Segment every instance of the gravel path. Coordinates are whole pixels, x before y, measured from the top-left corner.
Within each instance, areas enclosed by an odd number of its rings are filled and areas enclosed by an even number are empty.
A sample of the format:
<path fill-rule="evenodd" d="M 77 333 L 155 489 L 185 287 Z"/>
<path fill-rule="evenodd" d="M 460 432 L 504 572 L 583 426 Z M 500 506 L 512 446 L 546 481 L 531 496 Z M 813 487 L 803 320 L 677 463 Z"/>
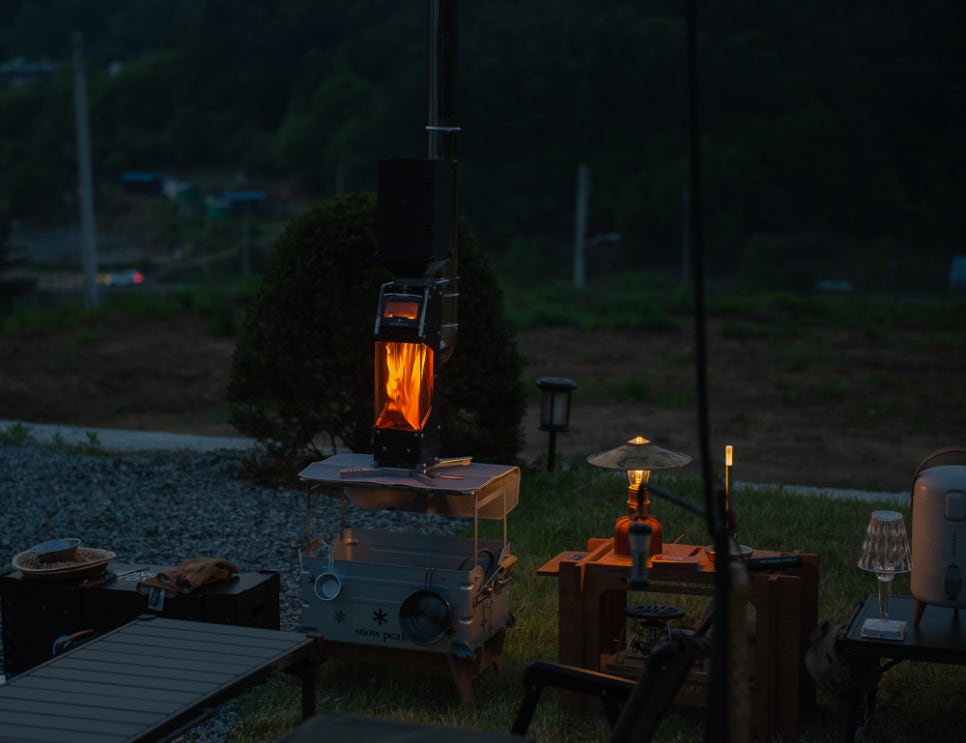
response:
<path fill-rule="evenodd" d="M 298 549 L 306 537 L 306 491 L 256 486 L 245 479 L 245 463 L 252 454 L 237 450 L 152 452 L 99 455 L 30 443 L 18 444 L 0 443 L 0 551 L 5 571 L 15 555 L 43 541 L 63 537 L 79 537 L 83 546 L 113 551 L 120 562 L 172 566 L 196 556 L 225 557 L 245 571 L 272 570 L 281 573 L 281 629 L 296 630 L 301 622 Z M 347 522 L 354 526 L 426 533 L 447 533 L 460 524 L 459 520 L 399 512 L 353 510 L 347 509 Z M 340 500 L 318 495 L 312 497 L 312 535 L 331 543 L 339 532 Z M 232 719 L 231 704 L 221 714 L 193 734 L 190 740 L 211 742 L 225 740 Z"/>

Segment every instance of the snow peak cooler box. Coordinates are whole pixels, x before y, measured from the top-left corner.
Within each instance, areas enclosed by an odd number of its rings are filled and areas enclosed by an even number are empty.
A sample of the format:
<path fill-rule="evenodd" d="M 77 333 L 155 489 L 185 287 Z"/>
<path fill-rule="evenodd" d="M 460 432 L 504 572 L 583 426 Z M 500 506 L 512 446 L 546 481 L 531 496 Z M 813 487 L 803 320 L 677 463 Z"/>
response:
<path fill-rule="evenodd" d="M 97 634 L 116 629 L 143 614 L 159 614 L 148 609 L 148 598 L 136 591 L 136 583 L 171 568 L 113 562 L 108 565 L 109 581 L 101 582 L 96 578 L 60 581 L 29 579 L 16 570 L 0 577 L 0 619 L 2 623 L 3 669 L 7 677 L 22 672 L 52 657 L 54 644 L 59 638 L 90 630 Z M 280 575 L 275 571 L 241 572 L 234 578 L 206 586 L 191 593 L 165 599 L 160 615 L 171 618 L 263 628 L 279 629 L 280 620 L 279 607 Z"/>
<path fill-rule="evenodd" d="M 370 454 L 339 454 L 305 468 L 299 475 L 325 494 L 343 499 L 343 519 L 338 537 L 331 546 L 312 538 L 310 521 L 305 545 L 301 549 L 303 630 L 322 633 L 324 656 L 415 667 L 450 669 L 463 701 L 472 701 L 471 680 L 489 665 L 503 666 L 502 645 L 505 630 L 514 623 L 509 606 L 510 571 L 516 561 L 506 537 L 506 515 L 518 504 L 520 475 L 519 468 L 454 460 L 423 472 L 375 465 Z M 473 524 L 473 537 L 349 528 L 345 522 L 346 501 L 359 509 L 397 510 L 466 518 Z M 479 518 L 503 521 L 503 539 L 481 539 L 477 535 Z"/>

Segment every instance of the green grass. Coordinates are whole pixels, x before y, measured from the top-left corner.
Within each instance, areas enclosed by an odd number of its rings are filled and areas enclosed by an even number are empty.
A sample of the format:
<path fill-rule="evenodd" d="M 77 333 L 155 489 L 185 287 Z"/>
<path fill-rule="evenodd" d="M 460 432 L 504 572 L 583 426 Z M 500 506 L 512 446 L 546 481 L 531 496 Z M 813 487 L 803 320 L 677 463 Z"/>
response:
<path fill-rule="evenodd" d="M 118 316 L 139 318 L 170 319 L 184 312 L 191 312 L 206 319 L 209 333 L 216 336 L 234 336 L 240 326 L 240 313 L 234 298 L 213 287 L 200 285 L 192 289 L 180 291 L 170 296 L 150 294 L 122 294 L 112 298 L 96 309 L 88 309 L 75 303 L 68 303 L 54 308 L 34 309 L 30 308 L 18 309 L 0 318 L 0 335 L 10 338 L 19 338 L 67 328 L 75 331 L 72 336 L 75 345 L 80 346 L 97 341 L 101 336 L 99 321 L 106 317 Z M 251 292 L 247 284 L 243 290 Z"/>
<path fill-rule="evenodd" d="M 660 391 L 655 397 L 655 401 L 659 407 L 670 409 L 686 409 L 693 408 L 696 403 L 696 396 L 694 390 L 686 388 L 672 388 Z"/>
<path fill-rule="evenodd" d="M 626 492 L 623 477 L 574 462 L 565 472 L 525 474 L 518 507 L 509 515 L 509 538 L 518 560 L 510 585 L 510 605 L 517 624 L 508 633 L 505 654 L 508 668 L 501 674 L 490 668 L 475 683 L 476 705 L 462 705 L 448 674 L 371 664 L 328 661 L 321 665 L 318 687 L 318 710 L 351 712 L 470 728 L 508 730 L 522 696 L 521 674 L 529 660 L 557 658 L 557 606 L 556 579 L 536 575 L 536 568 L 563 550 L 583 549 L 588 537 L 607 537 L 623 509 Z M 760 549 L 809 552 L 820 555 L 819 618 L 837 624 L 847 620 L 855 603 L 875 591 L 875 579 L 855 566 L 869 511 L 879 508 L 896 509 L 894 505 L 797 495 L 775 487 L 752 490 L 737 489 L 734 494 L 740 542 Z M 902 663 L 885 674 L 879 688 L 879 705 L 866 741 L 958 740 L 958 733 L 941 722 L 959 703 L 957 690 L 966 680 L 966 674 L 958 667 Z M 272 741 L 299 723 L 299 690 L 293 679 L 279 678 L 243 698 L 240 709 L 244 720 L 236 740 L 249 743 Z M 529 731 L 534 740 L 552 743 L 590 743 L 607 740 L 607 726 L 601 714 L 561 712 L 552 692 L 545 694 Z M 800 740 L 809 743 L 841 740 L 846 722 L 845 708 L 819 690 L 817 710 L 800 718 Z M 703 519 L 657 498 L 652 511 L 664 526 L 665 540 L 702 545 L 709 542 Z M 703 736 L 703 711 L 674 707 L 662 724 L 657 741 L 700 741 Z M 687 479 L 655 478 L 656 483 L 694 502 L 701 502 L 701 483 Z M 686 606 L 691 621 L 703 610 L 705 598 L 674 596 L 666 602 Z M 500 539 L 501 523 L 481 522 L 481 536 Z M 909 594 L 908 577 L 896 580 L 895 594 Z"/>
<path fill-rule="evenodd" d="M 594 285 L 578 292 L 570 284 L 559 282 L 547 282 L 537 286 L 521 285 L 511 278 L 504 282 L 504 301 L 508 321 L 517 329 L 564 327 L 588 330 L 606 328 L 666 330 L 678 327 L 684 315 L 689 312 L 689 297 L 665 278 L 657 275 L 632 274 Z"/>
<path fill-rule="evenodd" d="M 815 350 L 810 344 L 803 342 L 797 342 L 789 346 L 783 346 L 777 347 L 773 354 L 775 358 L 784 368 L 788 373 L 805 372 L 811 368 L 815 358 Z"/>
<path fill-rule="evenodd" d="M 45 446 L 53 452 L 68 452 L 89 455 L 96 455 L 105 453 L 96 431 L 85 431 L 85 441 L 79 443 L 69 444 L 59 431 L 54 433 L 50 442 Z M 0 443 L 12 445 L 37 444 L 37 439 L 30 427 L 17 421 L 4 429 L 0 429 Z"/>
<path fill-rule="evenodd" d="M 653 397 L 653 393 L 650 382 L 645 375 L 637 374 L 625 378 L 620 381 L 618 389 L 618 398 L 625 401 L 650 401 Z"/>
<path fill-rule="evenodd" d="M 831 326 L 862 330 L 877 339 L 888 340 L 892 332 L 929 329 L 944 346 L 959 347 L 966 343 L 961 320 L 966 313 L 966 300 L 939 298 L 929 301 L 907 301 L 857 295 L 838 296 L 740 291 L 709 285 L 706 292 L 706 308 L 709 319 L 720 322 L 722 336 L 737 338 L 806 338 L 810 328 Z M 689 327 L 693 324 L 693 299 L 689 289 L 685 289 L 667 275 L 636 272 L 594 281 L 581 291 L 565 281 L 544 281 L 538 285 L 529 284 L 518 275 L 505 271 L 501 278 L 508 321 L 517 329 L 560 327 L 590 330 L 604 328 L 656 330 Z"/>
<path fill-rule="evenodd" d="M 12 445 L 19 445 L 31 443 L 35 443 L 36 439 L 28 427 L 22 423 L 17 422 L 12 424 L 5 429 L 0 430 L 0 442 Z"/>

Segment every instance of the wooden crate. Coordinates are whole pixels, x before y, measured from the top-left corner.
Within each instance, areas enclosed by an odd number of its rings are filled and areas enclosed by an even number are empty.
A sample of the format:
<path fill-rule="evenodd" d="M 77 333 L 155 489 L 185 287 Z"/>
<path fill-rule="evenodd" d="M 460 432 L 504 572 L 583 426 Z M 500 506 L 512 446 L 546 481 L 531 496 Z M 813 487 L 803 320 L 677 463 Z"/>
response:
<path fill-rule="evenodd" d="M 749 575 L 748 598 L 751 609 L 747 631 L 749 712 L 753 728 L 759 739 L 797 738 L 799 713 L 815 708 L 815 685 L 803 663 L 810 636 L 817 623 L 818 556 L 803 553 L 800 567 L 772 572 L 754 572 Z M 628 662 L 621 646 L 628 602 L 630 559 L 613 552 L 613 539 L 590 539 L 584 552 L 564 551 L 539 569 L 539 574 L 558 578 L 558 651 L 560 663 L 636 678 L 641 662 Z M 714 568 L 701 546 L 669 544 L 664 547 L 665 554 L 698 556 L 698 565 L 689 567 L 651 567 L 648 595 L 688 595 L 712 597 L 714 588 Z M 708 669 L 695 668 L 678 697 L 679 704 L 703 705 Z M 570 693 L 559 694 L 561 706 L 575 710 L 592 709 L 598 701 Z M 784 553 L 756 551 L 754 557 L 771 557 Z"/>

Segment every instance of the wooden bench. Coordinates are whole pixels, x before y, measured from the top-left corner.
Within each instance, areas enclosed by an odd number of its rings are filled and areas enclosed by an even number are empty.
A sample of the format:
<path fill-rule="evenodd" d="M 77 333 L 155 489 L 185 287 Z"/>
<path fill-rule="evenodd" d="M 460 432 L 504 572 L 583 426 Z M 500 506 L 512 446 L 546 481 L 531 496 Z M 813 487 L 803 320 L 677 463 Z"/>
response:
<path fill-rule="evenodd" d="M 0 687 L 0 741 L 70 741 L 74 743 L 102 743 L 169 740 L 214 714 L 220 704 L 284 671 L 301 675 L 303 718 L 315 713 L 315 680 L 321 659 L 319 638 L 301 633 L 144 616 L 20 674 Z"/>

